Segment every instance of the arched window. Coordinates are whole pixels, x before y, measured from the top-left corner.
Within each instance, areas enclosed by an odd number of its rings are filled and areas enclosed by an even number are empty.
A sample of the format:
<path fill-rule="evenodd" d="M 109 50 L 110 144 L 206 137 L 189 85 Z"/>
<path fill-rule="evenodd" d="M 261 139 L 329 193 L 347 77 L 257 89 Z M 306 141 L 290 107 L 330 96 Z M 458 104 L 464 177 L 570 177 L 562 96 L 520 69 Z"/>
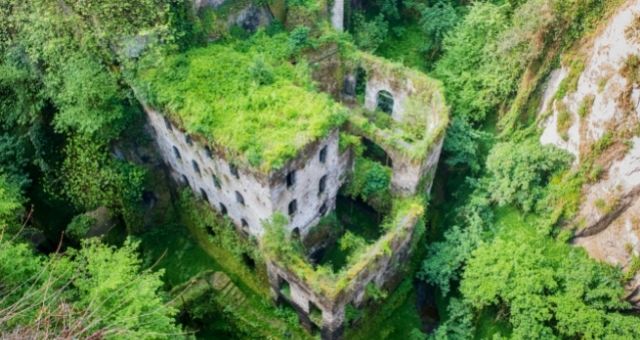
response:
<path fill-rule="evenodd" d="M 193 143 L 192 139 L 190 135 L 185 135 L 185 142 L 190 146 L 194 145 L 193 144 Z"/>
<path fill-rule="evenodd" d="M 172 131 L 172 127 L 171 123 L 168 118 L 163 116 L 163 117 L 167 130 Z"/>
<path fill-rule="evenodd" d="M 228 211 L 227 210 L 226 206 L 222 203 L 220 203 L 220 211 L 223 216 L 226 216 Z"/>
<path fill-rule="evenodd" d="M 200 169 L 198 163 L 194 160 L 192 160 L 192 164 L 194 171 L 200 175 L 201 174 Z"/>
<path fill-rule="evenodd" d="M 217 176 L 216 175 L 212 175 L 212 178 L 214 185 L 217 189 L 221 189 L 221 185 L 219 180 Z"/>
<path fill-rule="evenodd" d="M 207 202 L 209 202 L 208 196 L 204 189 L 202 189 L 201 187 L 200 192 L 202 199 L 206 201 Z"/>
<path fill-rule="evenodd" d="M 235 177 L 238 179 L 239 179 L 239 175 L 237 167 L 233 164 L 230 164 L 229 167 L 230 173 Z"/>
<path fill-rule="evenodd" d="M 204 149 L 206 155 L 209 159 L 213 159 L 213 155 L 211 150 L 209 146 L 205 146 Z"/>
<path fill-rule="evenodd" d="M 297 202 L 295 199 L 291 201 L 288 206 L 288 214 L 291 216 L 295 214 L 297 210 Z"/>
<path fill-rule="evenodd" d="M 321 163 L 325 163 L 326 162 L 327 152 L 327 146 L 325 146 L 320 150 L 319 155 L 319 160 Z"/>
<path fill-rule="evenodd" d="M 382 90 L 378 92 L 377 97 L 377 109 L 381 111 L 391 115 L 393 113 L 394 103 L 394 99 L 391 93 L 387 91 L 383 90 Z"/>
<path fill-rule="evenodd" d="M 244 198 L 243 198 L 242 194 L 241 194 L 237 191 L 235 191 L 235 194 L 237 202 L 244 206 L 245 204 Z"/>
<path fill-rule="evenodd" d="M 293 229 L 292 233 L 292 237 L 295 239 L 299 239 L 300 237 L 300 229 L 297 227 Z"/>
<path fill-rule="evenodd" d="M 174 155 L 176 159 L 181 160 L 181 155 L 179 151 L 176 146 L 172 146 L 172 148 Z"/>
<path fill-rule="evenodd" d="M 325 175 L 320 179 L 319 184 L 319 189 L 318 193 L 319 195 L 323 193 L 324 192 L 326 187 L 327 175 Z"/>
<path fill-rule="evenodd" d="M 186 185 L 189 185 L 189 181 L 187 177 L 184 175 L 182 175 L 182 183 Z"/>
<path fill-rule="evenodd" d="M 241 221 L 242 227 L 245 228 L 249 228 L 249 225 L 246 219 L 242 218 Z"/>
<path fill-rule="evenodd" d="M 319 209 L 319 212 L 320 216 L 324 216 L 326 213 L 328 209 L 326 200 Z"/>
<path fill-rule="evenodd" d="M 289 172 L 286 177 L 286 183 L 288 188 L 292 187 L 295 184 L 296 180 L 296 174 L 295 170 L 293 170 Z"/>

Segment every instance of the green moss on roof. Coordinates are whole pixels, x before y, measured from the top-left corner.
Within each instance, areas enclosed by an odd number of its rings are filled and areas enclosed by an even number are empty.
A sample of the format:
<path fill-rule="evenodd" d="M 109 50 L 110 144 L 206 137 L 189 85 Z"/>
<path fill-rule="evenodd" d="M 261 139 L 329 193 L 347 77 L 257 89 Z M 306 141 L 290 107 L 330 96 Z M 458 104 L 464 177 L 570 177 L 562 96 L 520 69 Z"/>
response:
<path fill-rule="evenodd" d="M 288 36 L 282 33 L 271 38 L 265 34 L 258 34 L 249 41 L 213 45 L 170 56 L 140 71 L 138 75 L 138 89 L 144 100 L 166 114 L 189 133 L 205 138 L 215 149 L 222 150 L 233 160 L 246 163 L 263 171 L 281 168 L 287 161 L 295 157 L 304 146 L 326 136 L 334 128 L 342 124 L 346 117 L 346 109 L 332 100 L 328 95 L 317 92 L 311 79 L 309 66 L 303 61 L 294 65 L 289 62 Z"/>

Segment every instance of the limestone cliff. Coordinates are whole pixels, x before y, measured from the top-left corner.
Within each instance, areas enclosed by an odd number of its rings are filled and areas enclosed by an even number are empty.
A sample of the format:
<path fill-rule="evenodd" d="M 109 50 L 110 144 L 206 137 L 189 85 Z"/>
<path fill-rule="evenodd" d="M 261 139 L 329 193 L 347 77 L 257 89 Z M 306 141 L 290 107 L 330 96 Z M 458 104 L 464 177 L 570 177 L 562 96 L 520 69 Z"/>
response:
<path fill-rule="evenodd" d="M 640 140 L 639 136 L 640 106 L 640 0 L 630 0 L 624 2 L 616 12 L 575 52 L 563 58 L 562 67 L 552 72 L 547 83 L 540 111 L 540 124 L 543 130 L 540 140 L 542 144 L 553 144 L 576 155 L 576 168 L 585 162 L 593 162 L 592 170 L 582 190 L 582 202 L 572 225 L 576 232 L 574 243 L 585 248 L 592 257 L 623 267 L 627 271 L 635 271 L 639 262 L 637 258 L 640 254 Z M 630 298 L 636 305 L 640 305 L 640 276 L 636 275 L 636 279 L 629 282 Z"/>

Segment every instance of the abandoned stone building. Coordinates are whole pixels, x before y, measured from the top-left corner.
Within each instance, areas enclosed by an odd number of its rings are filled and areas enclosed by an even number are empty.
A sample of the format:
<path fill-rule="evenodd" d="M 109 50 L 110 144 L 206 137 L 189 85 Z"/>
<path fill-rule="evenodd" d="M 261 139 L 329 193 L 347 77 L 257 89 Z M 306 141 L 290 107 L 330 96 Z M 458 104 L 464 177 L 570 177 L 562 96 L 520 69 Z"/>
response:
<path fill-rule="evenodd" d="M 314 86 L 300 86 L 305 80 L 260 82 L 250 77 L 239 78 L 243 83 L 229 90 L 224 88 L 223 82 L 248 72 L 255 64 L 254 58 L 218 46 L 188 55 L 190 65 L 185 77 L 171 75 L 172 97 L 167 100 L 146 100 L 165 95 L 160 89 L 146 89 L 141 97 L 158 148 L 174 179 L 185 185 L 220 214 L 229 218 L 241 233 L 257 241 L 263 250 L 273 297 L 276 301 L 290 304 L 298 312 L 301 322 L 310 330 L 319 329 L 324 339 L 339 339 L 345 327 L 345 309 L 362 308 L 370 299 L 366 292 L 372 287 L 382 290 L 392 290 L 420 234 L 419 226 L 424 212 L 424 198 L 430 190 L 439 158 L 448 119 L 448 111 L 438 83 L 419 72 L 362 52 L 342 53 L 335 43 L 330 42 L 303 52 Z M 335 210 L 338 194 L 358 174 L 354 171 L 363 157 L 380 163 L 389 175 L 389 185 L 385 190 L 388 204 L 379 204 L 388 225 L 377 239 L 371 242 L 356 259 L 351 259 L 347 266 L 332 275 L 319 270 L 313 255 L 337 240 L 317 232 L 321 219 Z M 284 228 L 286 237 L 270 244 L 265 241 L 265 225 L 275 220 L 274 216 L 285 216 Z M 298 240 L 308 245 L 304 254 L 291 254 L 279 249 L 279 245 Z M 194 79 L 192 69 L 206 69 L 212 59 L 219 63 L 231 63 L 218 72 L 203 71 Z M 342 12 L 328 18 L 337 30 L 342 28 Z M 299 66 L 287 59 L 273 63 L 285 68 L 281 73 Z M 185 60 L 179 58 L 164 68 L 184 68 Z M 162 70 L 154 72 L 146 82 L 152 84 L 162 78 Z M 272 99 L 282 94 L 282 102 Z M 250 132 L 243 136 L 245 125 Z M 231 54 L 228 61 L 222 57 Z M 344 2 L 334 1 L 334 6 Z"/>

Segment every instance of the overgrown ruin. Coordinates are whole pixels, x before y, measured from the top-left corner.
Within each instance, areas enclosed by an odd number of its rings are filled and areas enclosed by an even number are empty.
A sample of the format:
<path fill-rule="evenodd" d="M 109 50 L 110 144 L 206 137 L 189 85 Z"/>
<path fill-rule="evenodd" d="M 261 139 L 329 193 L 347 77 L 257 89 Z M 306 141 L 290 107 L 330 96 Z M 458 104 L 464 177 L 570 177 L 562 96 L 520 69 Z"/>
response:
<path fill-rule="evenodd" d="M 138 87 L 139 96 L 144 103 L 149 125 L 160 152 L 175 181 L 187 186 L 219 213 L 232 220 L 238 231 L 259 244 L 266 262 L 273 300 L 293 305 L 306 329 L 320 329 L 324 339 L 340 339 L 346 322 L 344 310 L 361 308 L 379 292 L 393 289 L 423 230 L 425 198 L 429 193 L 439 159 L 448 118 L 448 110 L 438 83 L 419 72 L 354 49 L 328 37 L 317 46 L 305 46 L 298 57 L 264 56 L 260 46 L 248 48 L 251 52 L 240 52 L 231 60 L 233 76 L 240 74 L 235 88 L 220 94 L 208 94 L 207 88 L 226 75 L 207 69 L 206 60 L 218 58 L 216 47 L 187 52 L 169 63 L 152 67 Z M 337 242 L 331 225 L 321 222 L 334 211 L 340 189 L 362 199 L 383 216 L 382 235 L 374 242 L 360 247 L 355 255 L 350 255 L 344 267 L 334 272 L 318 262 L 312 255 Z M 380 170 L 376 173 L 384 187 L 365 193 L 358 185 L 373 167 Z M 154 82 L 167 80 L 173 85 L 168 91 L 153 88 Z M 234 131 L 252 128 L 248 136 L 240 136 Z M 215 114 L 223 111 L 238 110 L 222 117 Z M 339 30 L 338 19 L 332 16 L 334 27 Z M 277 38 L 263 37 L 261 43 Z M 260 67 L 271 71 L 253 72 Z"/>

